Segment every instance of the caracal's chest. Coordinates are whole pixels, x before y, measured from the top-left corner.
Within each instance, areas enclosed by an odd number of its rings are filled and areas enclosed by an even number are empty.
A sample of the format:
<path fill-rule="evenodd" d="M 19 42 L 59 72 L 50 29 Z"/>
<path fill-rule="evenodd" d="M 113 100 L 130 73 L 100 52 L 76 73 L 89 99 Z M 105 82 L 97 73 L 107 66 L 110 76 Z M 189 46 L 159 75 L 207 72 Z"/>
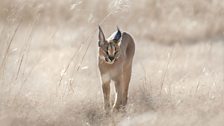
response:
<path fill-rule="evenodd" d="M 120 76 L 121 76 L 123 70 L 123 66 L 122 62 L 118 61 L 113 64 L 111 64 L 103 63 L 99 64 L 99 69 L 102 77 L 105 78 L 111 79 L 113 80 Z"/>

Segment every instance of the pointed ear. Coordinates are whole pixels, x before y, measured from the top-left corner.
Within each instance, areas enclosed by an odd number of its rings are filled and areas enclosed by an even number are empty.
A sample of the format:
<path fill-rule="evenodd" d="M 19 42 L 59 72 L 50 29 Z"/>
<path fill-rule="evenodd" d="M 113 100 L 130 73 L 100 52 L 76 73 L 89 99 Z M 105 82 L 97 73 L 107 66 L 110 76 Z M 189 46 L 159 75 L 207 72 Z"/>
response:
<path fill-rule="evenodd" d="M 117 26 L 117 31 L 113 40 L 117 43 L 119 43 L 121 38 L 121 32 Z"/>
<path fill-rule="evenodd" d="M 105 42 L 105 37 L 103 32 L 99 24 L 99 46 L 102 46 Z"/>

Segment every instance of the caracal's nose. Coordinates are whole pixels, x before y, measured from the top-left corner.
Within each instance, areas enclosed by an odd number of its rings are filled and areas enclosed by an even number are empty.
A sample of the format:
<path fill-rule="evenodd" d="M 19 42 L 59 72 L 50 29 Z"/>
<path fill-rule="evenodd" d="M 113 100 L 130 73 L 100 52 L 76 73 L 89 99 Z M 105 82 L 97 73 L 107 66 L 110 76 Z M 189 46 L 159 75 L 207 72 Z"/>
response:
<path fill-rule="evenodd" d="M 110 56 L 108 57 L 112 62 L 114 60 L 114 56 Z"/>

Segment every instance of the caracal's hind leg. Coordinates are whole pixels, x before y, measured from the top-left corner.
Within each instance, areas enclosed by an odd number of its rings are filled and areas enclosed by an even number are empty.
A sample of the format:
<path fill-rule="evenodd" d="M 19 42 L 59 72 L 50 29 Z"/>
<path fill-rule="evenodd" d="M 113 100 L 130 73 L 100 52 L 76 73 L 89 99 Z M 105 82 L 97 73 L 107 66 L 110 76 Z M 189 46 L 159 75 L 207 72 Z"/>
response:
<path fill-rule="evenodd" d="M 123 89 L 122 94 L 122 106 L 125 106 L 127 104 L 128 96 L 129 83 L 131 78 L 131 71 L 132 73 L 131 65 L 125 69 L 124 74 L 124 84 L 121 86 L 123 86 L 122 89 Z"/>
<path fill-rule="evenodd" d="M 127 103 L 128 95 L 129 84 L 131 76 L 131 65 L 129 66 L 128 67 L 124 69 L 123 73 L 119 80 L 116 80 L 115 83 L 116 94 L 115 97 L 115 102 L 113 107 L 113 111 L 119 111 L 119 110 L 124 108 Z"/>
<path fill-rule="evenodd" d="M 110 102 L 110 81 L 106 81 L 108 82 L 103 82 L 102 87 L 104 98 L 104 108 L 107 114 L 108 113 L 110 112 L 110 105 L 111 107 Z"/>

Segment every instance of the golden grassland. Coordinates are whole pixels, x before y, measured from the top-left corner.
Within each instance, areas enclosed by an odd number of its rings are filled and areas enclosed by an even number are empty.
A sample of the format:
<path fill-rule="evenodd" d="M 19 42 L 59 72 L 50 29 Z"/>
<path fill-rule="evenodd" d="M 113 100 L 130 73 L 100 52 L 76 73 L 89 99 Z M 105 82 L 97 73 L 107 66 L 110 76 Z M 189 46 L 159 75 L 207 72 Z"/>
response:
<path fill-rule="evenodd" d="M 112 126 L 116 125 L 127 126 L 146 126 L 151 125 L 158 126 L 162 125 L 175 126 L 222 126 L 224 122 L 224 39 L 223 35 L 224 29 L 224 2 L 217 0 L 190 0 L 186 1 L 176 0 L 167 1 L 163 0 L 115 0 L 111 1 L 107 0 L 39 0 L 0 0 L 0 126 L 47 126 L 51 125 L 62 126 L 91 126 Z M 136 44 L 136 53 L 134 59 L 133 70 L 129 93 L 129 99 L 126 113 L 119 113 L 106 116 L 103 109 L 103 97 L 97 67 L 97 40 L 98 32 L 97 26 L 101 25 L 107 37 L 119 26 L 122 31 L 127 31 L 134 37 Z"/>

